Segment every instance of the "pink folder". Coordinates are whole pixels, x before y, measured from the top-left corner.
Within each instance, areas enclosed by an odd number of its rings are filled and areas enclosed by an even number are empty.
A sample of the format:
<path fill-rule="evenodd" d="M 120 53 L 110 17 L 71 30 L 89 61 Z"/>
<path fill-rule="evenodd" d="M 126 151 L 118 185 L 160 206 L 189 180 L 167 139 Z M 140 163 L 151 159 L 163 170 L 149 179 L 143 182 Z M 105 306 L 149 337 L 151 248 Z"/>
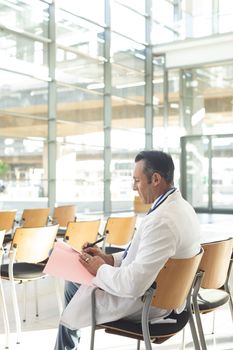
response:
<path fill-rule="evenodd" d="M 81 284 L 92 285 L 91 282 L 94 276 L 86 270 L 80 262 L 79 257 L 80 253 L 67 244 L 63 242 L 56 242 L 53 250 L 43 271 L 45 273 L 57 277 L 62 278 L 65 280 L 79 283 Z"/>

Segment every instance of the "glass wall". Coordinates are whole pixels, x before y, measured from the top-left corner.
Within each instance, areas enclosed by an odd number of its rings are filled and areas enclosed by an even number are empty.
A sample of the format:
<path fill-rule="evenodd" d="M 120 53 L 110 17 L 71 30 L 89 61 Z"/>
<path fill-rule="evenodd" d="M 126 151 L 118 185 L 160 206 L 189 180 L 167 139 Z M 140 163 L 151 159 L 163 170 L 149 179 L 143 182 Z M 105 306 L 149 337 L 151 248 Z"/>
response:
<path fill-rule="evenodd" d="M 112 79 L 112 120 L 111 143 L 112 152 L 111 173 L 111 189 L 113 210 L 117 210 L 125 208 L 129 210 L 132 206 L 133 197 L 132 182 L 133 159 L 138 150 L 144 149 L 145 141 L 144 118 L 144 97 L 145 75 L 144 60 L 145 62 L 145 46 L 137 43 L 119 34 L 112 33 L 111 40 Z"/>
<path fill-rule="evenodd" d="M 37 1 L 32 2 L 18 1 L 14 4 L 10 1 L 0 1 L 0 80 L 0 200 L 0 209 L 18 208 L 40 206 L 47 206 L 48 196 L 47 151 L 48 123 L 48 84 L 49 80 L 48 71 L 48 46 L 50 42 L 48 35 L 49 7 L 48 3 Z"/>
<path fill-rule="evenodd" d="M 72 3 L 59 2 L 62 8 L 57 8 L 56 17 L 56 38 L 57 42 L 56 63 L 57 97 L 57 128 L 56 199 L 58 203 L 74 202 L 78 203 L 78 210 L 86 212 L 93 211 L 101 211 L 103 206 L 103 148 L 104 144 L 103 119 L 104 61 L 104 31 L 103 27 L 83 19 L 79 16 L 76 7 L 74 15 L 69 12 L 73 10 Z"/>
<path fill-rule="evenodd" d="M 152 44 L 157 44 L 179 40 L 204 37 L 217 34 L 232 32 L 233 10 L 233 2 L 226 0 L 179 0 L 175 1 L 165 0 L 153 0 L 152 3 L 153 17 L 152 40 Z"/>
<path fill-rule="evenodd" d="M 70 203 L 76 203 L 79 212 L 99 212 L 123 209 L 131 211 L 133 198 L 132 183 L 133 158 L 137 152 L 145 147 L 144 110 L 145 68 L 146 47 L 145 38 L 145 4 L 136 1 L 127 4 L 119 1 L 87 1 L 83 2 L 63 1 L 18 0 L 14 2 L 0 0 L 0 25 L 1 29 L 0 40 L 1 59 L 0 64 L 0 142 L 1 162 L 0 179 L 2 208 L 41 206 Z M 126 15 L 134 25 L 119 25 L 119 18 Z M 55 183 L 54 194 L 50 190 Z M 103 205 L 109 197 L 106 209 Z"/>
<path fill-rule="evenodd" d="M 181 70 L 181 96 L 182 108 L 181 112 L 183 116 L 183 126 L 188 134 L 207 134 L 228 133 L 233 126 L 232 95 L 233 90 L 232 86 L 233 80 L 233 61 L 226 63 Z"/>
<path fill-rule="evenodd" d="M 168 70 L 166 66 L 166 52 L 153 58 L 151 45 L 188 38 L 196 38 L 231 31 L 232 11 L 231 2 L 218 0 L 210 1 L 126 0 L 67 1 L 25 0 L 0 0 L 0 156 L 0 196 L 2 208 L 44 206 L 67 203 L 75 203 L 79 212 L 93 212 L 130 211 L 133 207 L 132 177 L 134 158 L 139 150 L 152 147 L 169 151 L 174 157 L 176 168 L 175 182 L 179 187 L 180 173 L 180 137 L 186 135 L 227 134 L 233 126 L 232 93 L 233 79 L 233 62 L 219 62 L 213 65 Z M 204 167 L 201 172 L 203 196 L 194 199 L 190 188 L 188 192 L 194 204 L 208 209 L 210 204 L 210 189 L 212 193 L 212 208 L 224 207 L 218 180 L 217 168 L 228 159 L 230 139 L 225 138 L 223 146 L 217 137 L 211 140 L 213 181 L 215 186 L 206 185 L 211 178 Z M 187 145 L 188 156 L 193 163 L 198 150 L 198 159 L 205 159 L 209 141 L 208 137 Z M 224 170 L 224 185 L 226 189 L 231 170 L 221 165 Z M 221 147 L 228 151 L 222 156 Z M 189 176 L 193 177 L 191 168 Z M 191 179 L 189 185 L 194 183 Z"/>

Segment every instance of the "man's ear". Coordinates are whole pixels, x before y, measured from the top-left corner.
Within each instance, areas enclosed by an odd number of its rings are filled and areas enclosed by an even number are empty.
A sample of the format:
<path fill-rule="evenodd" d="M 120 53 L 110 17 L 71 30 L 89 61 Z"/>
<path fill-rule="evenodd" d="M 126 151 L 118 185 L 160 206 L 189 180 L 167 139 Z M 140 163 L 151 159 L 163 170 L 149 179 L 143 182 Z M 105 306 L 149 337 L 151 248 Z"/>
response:
<path fill-rule="evenodd" d="M 152 178 L 152 182 L 155 186 L 156 185 L 160 184 L 162 178 L 160 174 L 156 172 L 154 173 L 153 173 Z"/>

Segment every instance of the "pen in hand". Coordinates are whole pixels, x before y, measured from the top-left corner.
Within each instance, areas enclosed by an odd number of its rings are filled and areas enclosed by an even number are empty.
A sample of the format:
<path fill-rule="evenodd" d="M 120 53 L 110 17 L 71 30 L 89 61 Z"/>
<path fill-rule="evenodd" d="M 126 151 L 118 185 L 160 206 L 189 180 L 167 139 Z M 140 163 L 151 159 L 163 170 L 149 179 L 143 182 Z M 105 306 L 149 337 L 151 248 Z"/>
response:
<path fill-rule="evenodd" d="M 102 242 L 103 241 L 105 237 L 102 237 L 96 241 L 92 243 L 88 243 L 86 247 L 85 248 L 93 247 L 98 243 Z"/>

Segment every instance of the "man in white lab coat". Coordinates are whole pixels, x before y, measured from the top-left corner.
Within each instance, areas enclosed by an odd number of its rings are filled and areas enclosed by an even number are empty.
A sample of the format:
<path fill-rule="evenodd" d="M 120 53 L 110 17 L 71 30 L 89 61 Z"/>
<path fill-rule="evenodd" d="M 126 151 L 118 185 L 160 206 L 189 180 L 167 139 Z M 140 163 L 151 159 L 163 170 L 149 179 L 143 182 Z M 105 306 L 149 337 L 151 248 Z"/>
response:
<path fill-rule="evenodd" d="M 141 297 L 151 285 L 159 272 L 169 258 L 189 258 L 197 254 L 200 249 L 200 236 L 198 219 L 192 207 L 182 197 L 179 191 L 173 185 L 174 165 L 170 154 L 158 151 L 142 151 L 136 156 L 133 179 L 134 183 L 133 189 L 137 191 L 142 201 L 146 204 L 151 204 L 151 208 L 147 215 L 143 218 L 140 225 L 133 238 L 130 246 L 127 251 L 116 253 L 112 255 L 106 255 L 97 247 L 84 249 L 81 261 L 87 270 L 93 274 L 93 285 L 98 287 L 96 302 L 96 312 L 97 324 L 114 320 L 124 317 L 132 319 L 136 322 L 140 319 L 139 315 L 142 307 Z M 66 307 L 61 318 L 61 323 L 55 349 L 60 350 L 78 349 L 78 329 L 91 325 L 91 301 L 90 297 L 93 287 L 87 286 L 79 286 L 68 282 L 66 290 Z M 154 319 L 168 316 L 172 310 L 163 310 L 153 307 L 149 318 Z M 174 310 L 178 313 L 182 310 Z"/>

